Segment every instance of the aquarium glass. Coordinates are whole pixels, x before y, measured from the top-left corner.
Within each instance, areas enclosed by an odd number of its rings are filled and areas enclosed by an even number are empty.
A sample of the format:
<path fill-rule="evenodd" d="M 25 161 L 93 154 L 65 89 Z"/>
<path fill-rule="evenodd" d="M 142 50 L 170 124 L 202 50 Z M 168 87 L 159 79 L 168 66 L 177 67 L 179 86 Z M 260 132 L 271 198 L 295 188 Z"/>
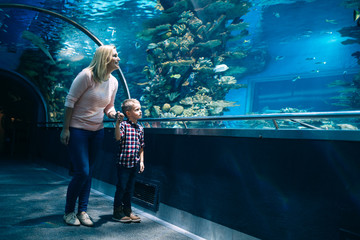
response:
<path fill-rule="evenodd" d="M 360 48 L 360 2 L 356 0 L 258 0 L 254 1 L 228 0 L 155 0 L 151 1 L 121 0 L 110 1 L 90 0 L 81 1 L 77 0 L 7 1 L 0 0 L 0 4 L 23 4 L 50 10 L 74 21 L 87 29 L 104 44 L 112 44 L 116 46 L 121 59 L 120 66 L 130 91 L 130 97 L 139 99 L 143 108 L 143 118 L 179 118 L 235 115 L 346 111 L 360 109 L 360 77 L 359 70 Z M 80 71 L 89 64 L 97 47 L 96 43 L 79 29 L 59 18 L 36 10 L 0 6 L 0 67 L 19 73 L 36 85 L 46 100 L 50 122 L 62 122 L 65 97 L 73 80 Z M 162 122 L 156 125 L 152 122 L 147 123 L 158 127 L 274 128 L 273 121 L 176 121 Z M 340 119 L 338 124 L 329 119 L 321 124 L 310 120 L 304 122 L 326 129 L 343 129 L 348 124 L 356 128 L 356 118 L 349 122 Z M 119 81 L 119 89 L 116 100 L 116 108 L 120 108 L 121 102 L 127 97 L 119 75 L 113 74 Z M 282 119 L 278 126 L 284 128 L 302 128 L 301 123 Z"/>

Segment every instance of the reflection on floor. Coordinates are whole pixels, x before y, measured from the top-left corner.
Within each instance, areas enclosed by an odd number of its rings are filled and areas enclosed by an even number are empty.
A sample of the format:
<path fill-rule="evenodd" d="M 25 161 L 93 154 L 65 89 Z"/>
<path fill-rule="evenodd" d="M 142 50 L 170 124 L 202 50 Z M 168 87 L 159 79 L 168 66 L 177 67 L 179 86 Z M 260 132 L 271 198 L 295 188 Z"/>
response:
<path fill-rule="evenodd" d="M 135 239 L 169 239 L 180 240 L 192 238 L 159 223 L 138 213 L 142 217 L 142 221 L 139 225 L 134 223 L 128 224 L 122 224 L 112 220 L 112 199 L 103 195 L 95 190 L 91 193 L 88 212 L 95 222 L 95 226 L 91 228 L 83 226 L 77 227 L 67 226 L 62 219 L 64 210 L 66 189 L 69 179 L 63 177 L 39 165 L 32 163 L 26 163 L 16 160 L 5 160 L 0 158 L 0 239 L 24 239 L 28 240 L 35 239 L 118 239 L 124 239 L 128 240 Z"/>

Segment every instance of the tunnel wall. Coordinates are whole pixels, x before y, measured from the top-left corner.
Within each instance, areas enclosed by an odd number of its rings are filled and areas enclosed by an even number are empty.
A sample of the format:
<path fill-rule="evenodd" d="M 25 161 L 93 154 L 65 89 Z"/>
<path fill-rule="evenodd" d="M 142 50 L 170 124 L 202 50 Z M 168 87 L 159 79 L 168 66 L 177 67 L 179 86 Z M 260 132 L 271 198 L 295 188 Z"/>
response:
<path fill-rule="evenodd" d="M 356 139 L 350 141 L 342 140 L 314 139 L 284 138 L 271 138 L 269 134 L 258 137 L 222 136 L 179 134 L 172 130 L 160 133 L 155 129 L 145 129 L 145 172 L 139 176 L 142 180 L 157 181 L 160 185 L 160 203 L 189 213 L 196 216 L 261 239 L 340 239 L 341 230 L 345 230 L 359 233 L 360 225 L 360 163 L 358 155 L 359 143 Z M 62 166 L 68 166 L 67 153 L 66 148 L 59 143 L 60 128 L 41 128 L 39 132 L 38 157 Z M 104 153 L 102 159 L 98 161 L 94 177 L 110 184 L 115 184 L 116 177 L 113 159 L 114 142 L 112 129 L 105 129 Z M 357 136 L 358 132 L 350 135 Z M 175 223 L 178 227 L 182 223 Z"/>

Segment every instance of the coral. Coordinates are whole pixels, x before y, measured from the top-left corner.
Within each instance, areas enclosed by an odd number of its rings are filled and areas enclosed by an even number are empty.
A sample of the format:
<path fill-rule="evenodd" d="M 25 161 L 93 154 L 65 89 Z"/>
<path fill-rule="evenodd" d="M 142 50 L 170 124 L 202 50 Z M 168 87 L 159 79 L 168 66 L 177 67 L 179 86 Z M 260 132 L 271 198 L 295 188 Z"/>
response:
<path fill-rule="evenodd" d="M 170 104 L 166 103 L 165 103 L 162 108 L 162 111 L 167 112 L 170 110 L 171 106 Z"/>
<path fill-rule="evenodd" d="M 170 112 L 174 113 L 177 117 L 178 116 L 182 114 L 184 110 L 184 107 L 180 105 L 177 105 L 173 106 L 170 110 Z"/>
<path fill-rule="evenodd" d="M 337 124 L 337 126 L 338 126 L 343 130 L 358 130 L 358 128 L 350 124 Z"/>
<path fill-rule="evenodd" d="M 161 113 L 160 107 L 158 106 L 153 106 L 151 113 L 151 115 L 155 117 L 159 117 Z"/>
<path fill-rule="evenodd" d="M 226 27 L 227 29 L 227 30 L 231 31 L 235 31 L 236 30 L 240 31 L 244 30 L 249 27 L 249 24 L 245 22 L 241 22 L 236 24 L 231 24 Z"/>
<path fill-rule="evenodd" d="M 192 97 L 187 97 L 183 99 L 180 101 L 180 104 L 185 106 L 189 106 L 193 105 L 193 102 Z"/>
<path fill-rule="evenodd" d="M 167 111 L 174 113 L 177 117 L 192 116 L 222 115 L 227 108 L 236 105 L 223 100 L 229 90 L 241 87 L 246 87 L 246 85 L 237 84 L 237 78 L 249 72 L 249 68 L 240 63 L 233 67 L 228 61 L 234 60 L 242 60 L 255 55 L 248 55 L 248 49 L 238 45 L 237 51 L 226 52 L 227 42 L 234 36 L 245 36 L 249 24 L 243 22 L 239 23 L 238 19 L 248 11 L 251 6 L 247 1 L 233 0 L 212 0 L 208 1 L 198 0 L 195 7 L 191 0 L 177 0 L 163 6 L 157 6 L 164 9 L 162 15 L 145 24 L 146 28 L 137 36 L 151 41 L 146 51 L 149 64 L 143 71 L 148 80 L 142 81 L 144 94 L 141 98 L 145 109 L 151 109 L 150 113 L 152 117 L 164 116 Z M 262 55 L 256 59 L 260 67 L 264 64 L 266 55 Z M 169 111 L 169 106 L 164 103 L 173 105 Z M 163 106 L 162 111 L 157 106 Z"/>
<path fill-rule="evenodd" d="M 221 43 L 221 40 L 215 39 L 217 40 L 210 40 L 206 42 L 201 42 L 196 45 L 198 47 L 200 47 L 208 49 L 214 48 L 220 45 L 221 45 L 222 41 Z"/>
<path fill-rule="evenodd" d="M 167 97 L 171 102 L 175 100 L 180 94 L 181 93 L 174 92 L 170 93 L 169 93 L 164 96 Z"/>
<path fill-rule="evenodd" d="M 195 115 L 195 112 L 193 108 L 188 108 L 184 109 L 182 116 L 183 114 L 183 117 L 191 117 Z"/>
<path fill-rule="evenodd" d="M 167 112 L 165 113 L 161 113 L 160 116 L 162 118 L 173 118 L 177 116 L 173 113 L 171 112 Z"/>
<path fill-rule="evenodd" d="M 236 106 L 235 103 L 237 102 L 232 102 L 221 100 L 217 100 L 219 101 L 212 101 L 206 105 L 209 110 L 208 110 L 211 115 L 218 115 L 224 111 L 224 108 Z"/>
<path fill-rule="evenodd" d="M 236 84 L 237 81 L 236 81 L 235 77 L 231 76 L 223 76 L 219 79 L 218 80 L 218 84 L 221 85 L 229 85 Z"/>

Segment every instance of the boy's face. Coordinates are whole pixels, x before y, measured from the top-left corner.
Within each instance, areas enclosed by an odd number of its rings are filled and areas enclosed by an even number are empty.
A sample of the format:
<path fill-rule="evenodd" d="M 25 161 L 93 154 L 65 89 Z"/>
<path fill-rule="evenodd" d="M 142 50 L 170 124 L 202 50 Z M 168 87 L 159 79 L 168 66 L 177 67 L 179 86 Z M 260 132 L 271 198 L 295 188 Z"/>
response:
<path fill-rule="evenodd" d="M 141 118 L 142 116 L 141 106 L 140 103 L 135 103 L 130 111 L 127 111 L 127 117 L 131 120 L 137 120 Z"/>

